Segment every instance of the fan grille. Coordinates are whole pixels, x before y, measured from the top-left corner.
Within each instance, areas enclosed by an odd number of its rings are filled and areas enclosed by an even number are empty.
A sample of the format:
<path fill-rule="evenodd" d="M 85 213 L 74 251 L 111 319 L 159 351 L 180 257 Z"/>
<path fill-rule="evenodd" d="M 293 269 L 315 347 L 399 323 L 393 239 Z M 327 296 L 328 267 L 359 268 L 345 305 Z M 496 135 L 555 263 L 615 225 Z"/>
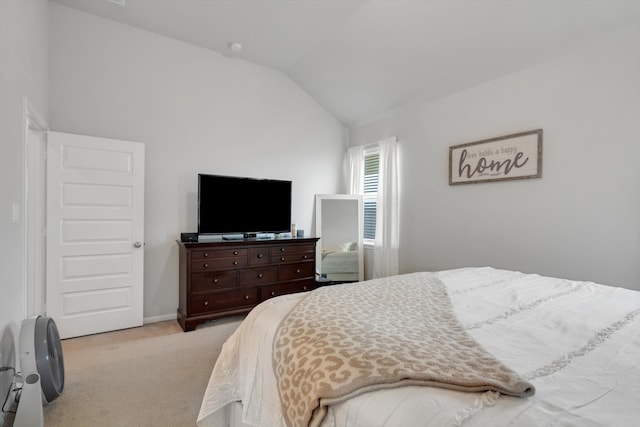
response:
<path fill-rule="evenodd" d="M 37 368 L 41 378 L 41 384 L 44 397 L 48 403 L 53 401 L 62 393 L 64 386 L 64 363 L 61 343 L 58 331 L 55 323 L 53 319 L 46 317 L 39 317 L 36 322 L 35 333 L 35 352 Z"/>

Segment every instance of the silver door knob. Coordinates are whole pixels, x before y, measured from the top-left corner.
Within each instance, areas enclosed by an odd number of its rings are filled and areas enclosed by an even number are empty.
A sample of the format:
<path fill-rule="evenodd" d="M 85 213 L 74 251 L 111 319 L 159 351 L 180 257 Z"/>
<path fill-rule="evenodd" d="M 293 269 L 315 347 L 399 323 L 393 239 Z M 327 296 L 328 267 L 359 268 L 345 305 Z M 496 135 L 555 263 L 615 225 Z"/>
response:
<path fill-rule="evenodd" d="M 135 249 L 136 248 L 138 248 L 142 247 L 142 243 L 138 241 L 137 240 L 134 244 Z"/>

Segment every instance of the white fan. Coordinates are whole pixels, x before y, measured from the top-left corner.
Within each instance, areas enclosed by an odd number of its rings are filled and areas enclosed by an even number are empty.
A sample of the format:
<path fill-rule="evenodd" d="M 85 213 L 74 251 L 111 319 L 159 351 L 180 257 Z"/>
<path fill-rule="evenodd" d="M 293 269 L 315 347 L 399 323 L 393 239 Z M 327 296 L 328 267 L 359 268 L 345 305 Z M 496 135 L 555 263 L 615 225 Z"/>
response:
<path fill-rule="evenodd" d="M 21 391 L 19 404 L 14 422 L 14 427 L 34 427 L 43 425 L 43 403 L 49 403 L 56 399 L 62 392 L 64 385 L 64 366 L 62 349 L 59 334 L 54 320 L 48 317 L 39 316 L 27 319 L 22 322 L 19 341 L 21 373 L 23 384 Z"/>

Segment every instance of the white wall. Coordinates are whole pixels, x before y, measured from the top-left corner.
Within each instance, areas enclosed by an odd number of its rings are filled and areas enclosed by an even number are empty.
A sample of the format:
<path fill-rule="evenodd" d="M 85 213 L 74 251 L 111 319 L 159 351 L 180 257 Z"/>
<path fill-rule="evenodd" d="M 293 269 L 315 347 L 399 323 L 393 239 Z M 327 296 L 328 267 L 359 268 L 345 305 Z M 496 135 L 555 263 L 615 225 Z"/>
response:
<path fill-rule="evenodd" d="M 350 144 L 359 145 L 397 134 L 400 141 L 401 221 L 400 272 L 484 265 L 640 289 L 640 140 L 638 126 L 640 109 L 640 27 L 624 29 L 596 45 L 555 61 L 502 78 L 431 103 L 410 107 L 389 117 L 351 130 Z M 448 146 L 537 129 L 544 129 L 543 154 L 543 175 L 541 179 L 454 186 L 448 186 Z"/>
<path fill-rule="evenodd" d="M 311 233 L 315 193 L 335 193 L 339 189 L 342 157 L 345 149 L 346 133 L 344 127 L 282 73 L 170 39 L 142 31 L 52 3 L 50 18 L 50 127 L 57 131 L 144 142 L 146 147 L 145 260 L 145 294 L 144 313 L 146 320 L 174 316 L 178 305 L 178 249 L 175 241 L 180 232 L 197 231 L 197 172 L 293 180 L 292 218 L 299 228 Z"/>
<path fill-rule="evenodd" d="M 25 160 L 24 137 L 24 102 L 25 96 L 43 119 L 47 119 L 47 43 L 48 5 L 46 0 L 1 0 L 0 5 L 0 205 L 0 366 L 16 366 L 16 348 L 20 322 L 25 318 L 25 241 L 24 211 L 25 207 L 25 189 L 24 168 Z M 13 372 L 0 372 L 0 396 L 4 402 Z M 20 209 L 20 217 L 14 224 L 12 212 L 14 203 Z M 0 425 L 2 425 L 4 414 L 0 414 Z"/>

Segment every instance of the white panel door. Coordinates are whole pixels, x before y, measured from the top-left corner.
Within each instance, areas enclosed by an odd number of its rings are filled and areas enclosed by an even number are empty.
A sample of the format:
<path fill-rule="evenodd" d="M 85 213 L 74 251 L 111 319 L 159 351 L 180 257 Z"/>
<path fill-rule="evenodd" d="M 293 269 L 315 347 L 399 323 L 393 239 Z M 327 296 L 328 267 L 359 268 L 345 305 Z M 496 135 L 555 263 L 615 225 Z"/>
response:
<path fill-rule="evenodd" d="M 46 311 L 55 321 L 62 338 L 66 338 L 138 326 L 143 324 L 144 200 L 144 145 L 140 143 L 53 132 L 49 132 L 47 142 L 47 260 Z"/>

